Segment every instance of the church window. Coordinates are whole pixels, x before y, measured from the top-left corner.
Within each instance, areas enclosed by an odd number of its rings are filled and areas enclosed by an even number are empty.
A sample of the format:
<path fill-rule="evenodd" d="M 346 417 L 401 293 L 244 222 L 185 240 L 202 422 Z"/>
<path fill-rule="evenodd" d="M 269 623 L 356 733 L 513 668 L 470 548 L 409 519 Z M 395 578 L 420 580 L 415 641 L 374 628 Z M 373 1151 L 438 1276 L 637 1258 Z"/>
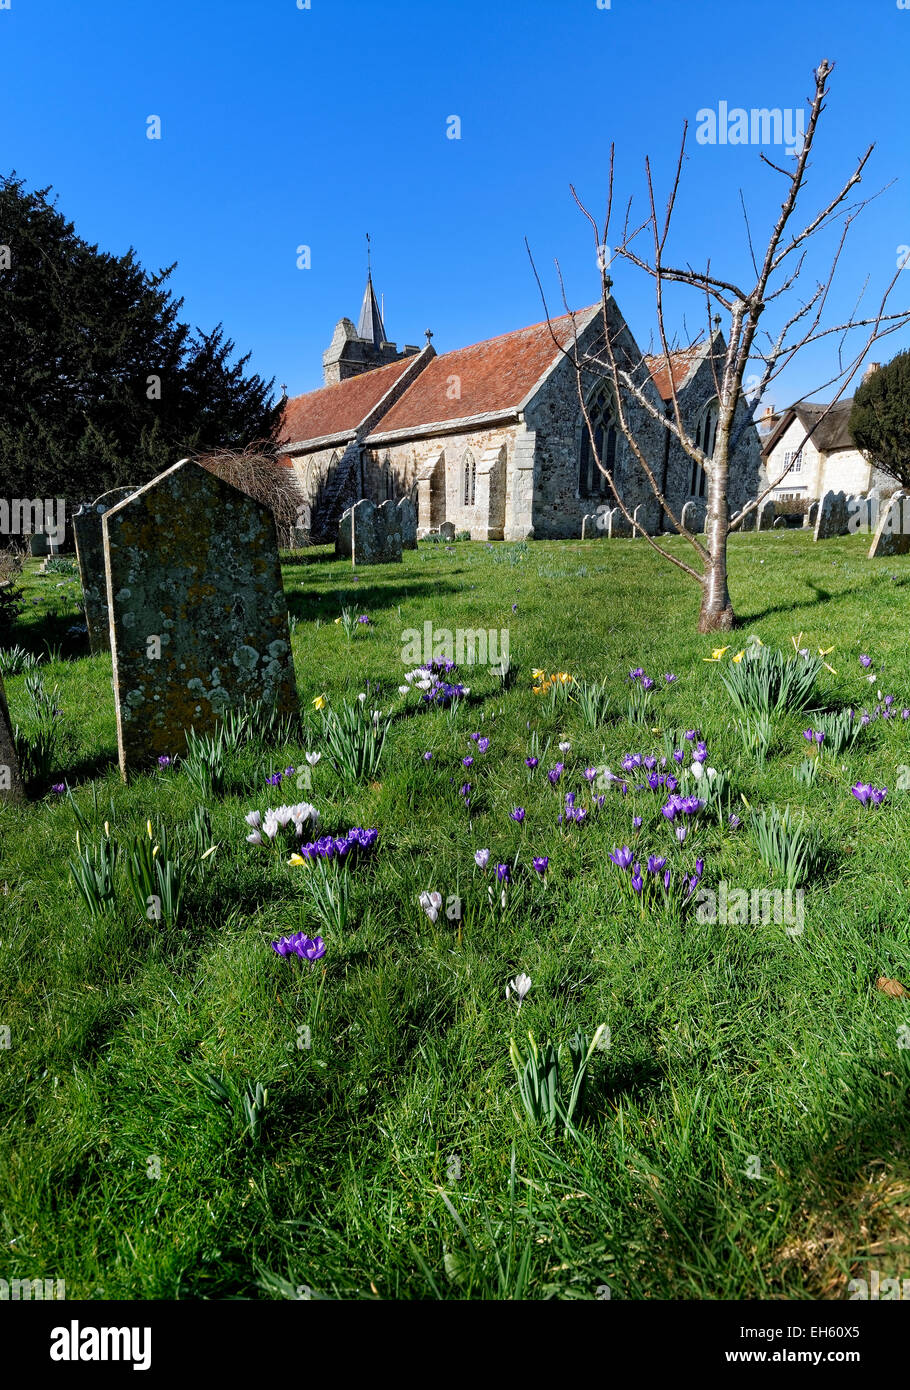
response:
<path fill-rule="evenodd" d="M 716 399 L 706 405 L 700 417 L 696 428 L 695 443 L 708 459 L 713 457 L 716 435 L 718 415 L 718 403 Z M 707 473 L 696 460 L 692 460 L 690 487 L 690 495 L 696 498 L 705 498 L 707 494 Z"/>
<path fill-rule="evenodd" d="M 615 467 L 618 435 L 611 397 L 607 388 L 603 385 L 588 404 L 588 413 L 593 431 L 593 439 L 587 423 L 583 421 L 579 477 L 579 494 L 583 497 L 603 496 L 611 492 L 610 484 L 598 462 L 613 476 Z"/>
<path fill-rule="evenodd" d="M 464 454 L 462 463 L 463 477 L 463 503 L 465 507 L 474 506 L 475 502 L 476 480 L 476 462 L 472 452 L 468 449 Z"/>

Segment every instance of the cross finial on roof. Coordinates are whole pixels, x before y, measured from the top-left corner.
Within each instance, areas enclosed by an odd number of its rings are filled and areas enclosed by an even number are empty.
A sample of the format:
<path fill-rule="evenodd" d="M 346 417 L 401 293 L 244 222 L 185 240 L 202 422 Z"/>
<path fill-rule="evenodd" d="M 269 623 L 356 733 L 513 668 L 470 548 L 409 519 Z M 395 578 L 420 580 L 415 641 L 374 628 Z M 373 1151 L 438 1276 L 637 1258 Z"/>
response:
<path fill-rule="evenodd" d="M 369 233 L 366 233 L 367 259 L 368 279 L 371 275 L 371 260 L 370 237 Z"/>
<path fill-rule="evenodd" d="M 719 330 L 721 322 L 721 317 L 718 313 L 713 318 L 712 322 L 714 323 L 715 331 Z"/>
<path fill-rule="evenodd" d="M 281 386 L 282 397 L 287 397 L 287 385 L 284 383 L 282 383 Z"/>
<path fill-rule="evenodd" d="M 429 346 L 430 341 L 434 335 L 432 330 L 428 329 L 424 332 Z"/>

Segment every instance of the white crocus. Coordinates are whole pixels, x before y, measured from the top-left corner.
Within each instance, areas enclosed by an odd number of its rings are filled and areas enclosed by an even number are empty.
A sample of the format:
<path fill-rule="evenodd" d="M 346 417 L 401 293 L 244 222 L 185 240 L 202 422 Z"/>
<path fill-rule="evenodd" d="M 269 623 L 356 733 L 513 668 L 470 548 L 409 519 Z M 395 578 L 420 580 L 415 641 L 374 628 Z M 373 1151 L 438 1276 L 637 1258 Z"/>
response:
<path fill-rule="evenodd" d="M 321 759 L 321 754 L 317 752 L 307 752 L 305 756 L 306 761 L 311 767 L 315 767 Z"/>
<path fill-rule="evenodd" d="M 419 904 L 426 914 L 431 922 L 435 923 L 442 905 L 442 895 L 437 891 L 429 892 L 424 891 L 419 896 Z"/>
<path fill-rule="evenodd" d="M 519 1011 L 523 1002 L 531 987 L 532 982 L 530 977 L 526 973 L 521 973 L 508 982 L 505 992 L 507 1001 L 513 995 L 517 998 Z"/>

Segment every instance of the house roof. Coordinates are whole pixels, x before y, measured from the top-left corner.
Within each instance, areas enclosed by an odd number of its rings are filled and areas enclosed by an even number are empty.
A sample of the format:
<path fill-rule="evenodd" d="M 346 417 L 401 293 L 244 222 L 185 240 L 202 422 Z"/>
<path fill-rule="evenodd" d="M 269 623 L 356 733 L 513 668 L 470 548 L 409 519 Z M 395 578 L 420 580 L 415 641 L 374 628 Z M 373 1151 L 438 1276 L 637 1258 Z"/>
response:
<path fill-rule="evenodd" d="M 845 449 L 854 449 L 856 445 L 849 431 L 849 420 L 854 399 L 850 397 L 830 405 L 811 402 L 797 402 L 782 413 L 777 425 L 762 447 L 765 455 L 769 455 L 795 419 L 807 434 L 811 431 L 811 440 L 818 452 L 829 453 Z"/>
<path fill-rule="evenodd" d="M 377 424 L 375 433 L 385 433 L 518 409 L 534 387 L 553 364 L 561 348 L 567 348 L 573 342 L 573 314 L 567 314 L 556 319 L 517 330 L 437 356 L 407 389 Z M 574 313 L 575 325 L 580 332 L 591 308 Z"/>
<path fill-rule="evenodd" d="M 669 353 L 669 368 L 666 356 L 662 353 L 657 355 L 645 356 L 644 360 L 654 385 L 664 401 L 672 400 L 670 380 L 672 375 L 673 386 L 678 394 L 689 376 L 704 354 L 706 345 L 703 339 L 687 348 Z"/>
<path fill-rule="evenodd" d="M 278 444 L 302 443 L 312 440 L 354 433 L 387 392 L 395 386 L 403 374 L 414 364 L 415 356 L 411 355 L 384 366 L 372 369 L 335 384 L 289 399 L 284 408 Z"/>

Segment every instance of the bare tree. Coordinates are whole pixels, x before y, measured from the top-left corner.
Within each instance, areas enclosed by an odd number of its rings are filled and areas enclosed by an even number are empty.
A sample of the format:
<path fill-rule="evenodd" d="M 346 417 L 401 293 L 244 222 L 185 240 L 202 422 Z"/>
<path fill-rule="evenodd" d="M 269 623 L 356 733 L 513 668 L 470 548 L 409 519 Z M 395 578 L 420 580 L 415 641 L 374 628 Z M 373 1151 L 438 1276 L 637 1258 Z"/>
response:
<path fill-rule="evenodd" d="M 570 347 L 558 346 L 574 363 L 580 403 L 597 467 L 606 478 L 626 521 L 661 555 L 701 585 L 700 633 L 733 628 L 735 616 L 727 586 L 727 539 L 780 483 L 785 473 L 767 484 L 733 519 L 729 516 L 728 487 L 731 457 L 768 387 L 805 347 L 826 338 L 837 341 L 837 369 L 816 391 L 839 383 L 833 406 L 853 379 L 873 342 L 910 323 L 910 311 L 884 312 L 898 277 L 898 270 L 871 311 L 859 314 L 865 286 L 847 320 L 827 325 L 823 319 L 831 287 L 852 223 L 871 199 L 847 202 L 851 192 L 860 182 L 874 146 L 868 148 L 838 192 L 806 221 L 796 216 L 833 66 L 824 59 L 814 74 L 815 90 L 803 139 L 792 172 L 773 163 L 762 152 L 761 161 L 785 180 L 784 198 L 761 258 L 757 258 L 748 217 L 743 209 L 754 280 L 749 288 L 716 274 L 709 258 L 703 270 L 668 262 L 667 243 L 680 186 L 688 129 L 685 124 L 674 180 L 662 216 L 658 215 L 649 159 L 645 161 L 649 213 L 639 226 L 631 226 L 631 200 L 626 209 L 620 243 L 611 251 L 653 278 L 660 354 L 670 389 L 669 410 L 663 411 L 654 403 L 653 373 L 643 355 L 634 360 L 610 327 L 608 309 L 612 285 L 603 248 L 609 245 L 614 191 L 614 152 L 611 147 L 607 210 L 601 227 L 571 187 L 573 197 L 592 228 L 601 269 L 602 336 L 594 349 L 580 350 L 577 329 Z M 728 322 L 725 350 L 712 356 L 718 411 L 713 454 L 709 458 L 693 437 L 681 413 L 665 316 L 665 286 L 678 283 L 696 291 L 705 310 L 708 339 L 712 342 L 711 317 L 720 309 Z M 612 383 L 617 421 L 665 516 L 693 550 L 692 564 L 674 554 L 633 519 L 615 485 L 613 473 L 598 452 L 584 387 L 594 377 L 606 378 Z M 634 402 L 665 429 L 708 478 L 707 513 L 704 542 L 691 532 L 671 508 L 658 480 L 661 471 L 631 426 L 626 402 Z M 824 280 L 816 281 L 808 295 L 786 297 L 798 283 L 811 239 L 833 227 L 839 229 L 835 251 Z M 778 322 L 773 329 L 760 328 L 760 322 L 773 306 Z M 747 409 L 742 384 L 751 377 L 754 383 Z M 639 252 L 639 239 L 650 234 L 650 252 Z M 826 418 L 825 410 L 807 432 L 803 444 Z M 856 348 L 854 334 L 860 333 L 862 347 Z"/>
<path fill-rule="evenodd" d="M 273 512 L 280 545 L 286 547 L 294 545 L 293 528 L 302 527 L 309 529 L 309 507 L 301 492 L 293 469 L 279 462 L 274 454 L 267 452 L 260 444 L 253 444 L 242 450 L 225 450 L 199 455 L 196 461 L 220 478 L 268 507 Z"/>

